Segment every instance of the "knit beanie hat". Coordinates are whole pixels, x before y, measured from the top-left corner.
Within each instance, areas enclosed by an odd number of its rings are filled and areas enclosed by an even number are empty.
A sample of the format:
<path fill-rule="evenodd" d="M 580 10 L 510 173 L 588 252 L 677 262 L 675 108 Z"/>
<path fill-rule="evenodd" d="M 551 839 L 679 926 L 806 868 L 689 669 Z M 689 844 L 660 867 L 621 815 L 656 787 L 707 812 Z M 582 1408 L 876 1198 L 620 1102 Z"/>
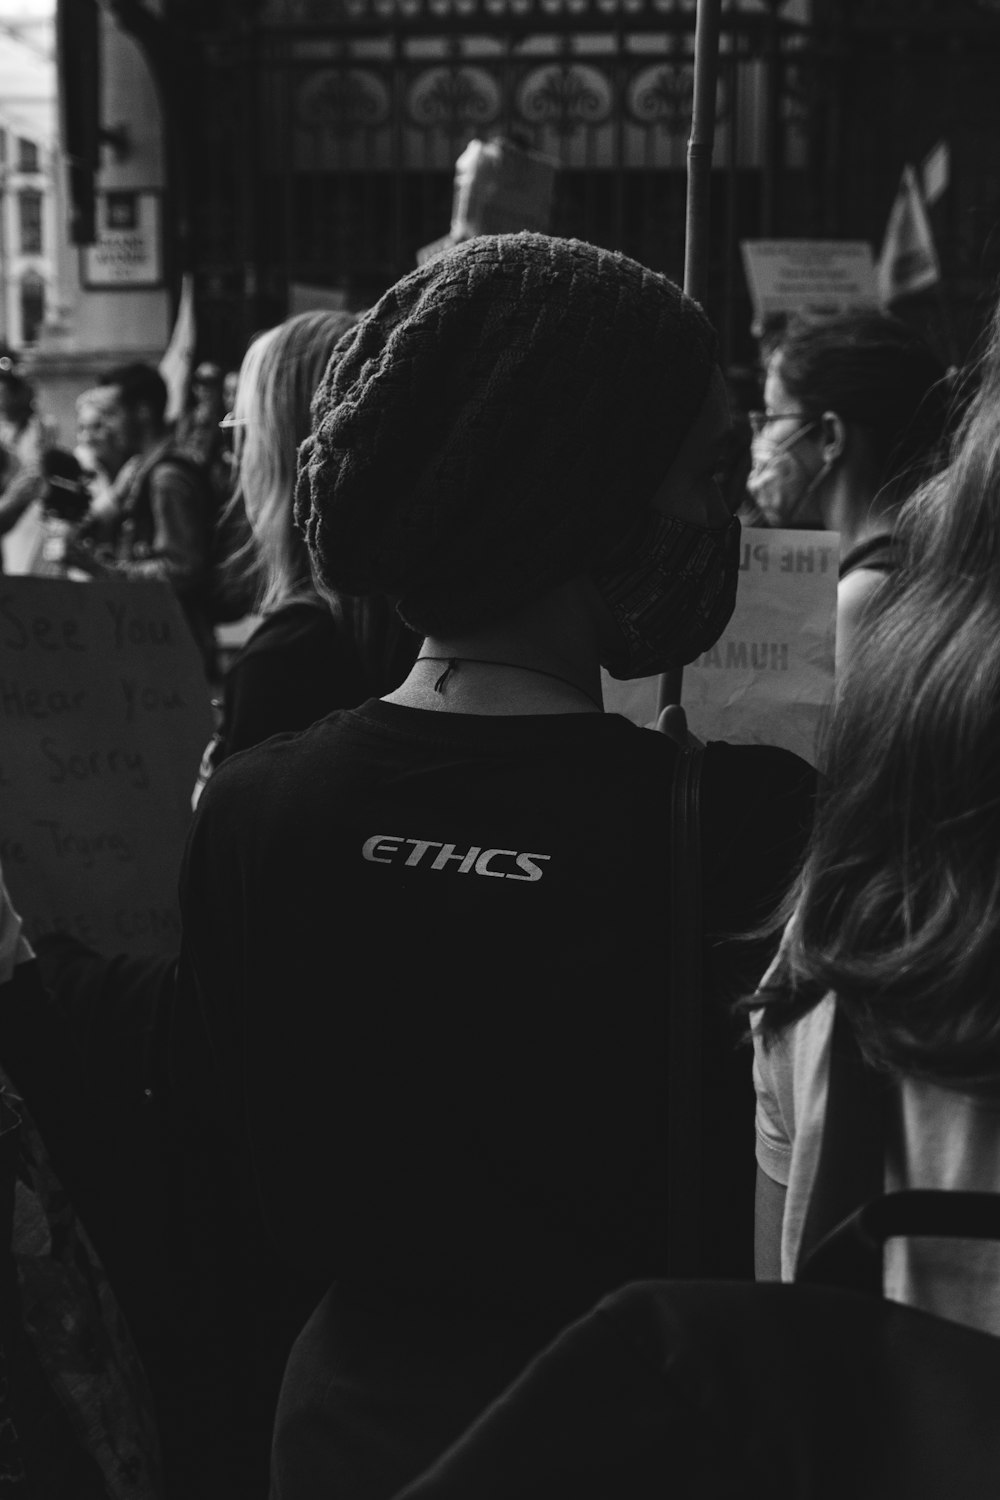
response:
<path fill-rule="evenodd" d="M 403 621 L 421 634 L 454 635 L 482 628 L 595 566 L 641 517 L 700 411 L 715 363 L 715 337 L 701 309 L 669 280 L 624 256 L 580 241 L 521 233 L 475 238 L 423 265 L 391 288 L 337 345 L 313 403 L 313 436 L 301 447 L 295 509 L 321 583 L 349 595 L 380 592 L 394 598 Z"/>

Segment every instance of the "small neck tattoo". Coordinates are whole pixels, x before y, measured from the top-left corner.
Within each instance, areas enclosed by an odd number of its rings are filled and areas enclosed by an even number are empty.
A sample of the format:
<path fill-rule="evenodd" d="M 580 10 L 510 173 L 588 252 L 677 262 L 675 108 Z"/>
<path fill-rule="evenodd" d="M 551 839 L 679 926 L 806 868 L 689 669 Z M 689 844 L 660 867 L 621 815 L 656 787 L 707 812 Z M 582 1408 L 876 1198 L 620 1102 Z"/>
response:
<path fill-rule="evenodd" d="M 421 655 L 416 658 L 416 663 L 425 661 L 445 664 L 445 670 L 439 675 L 434 684 L 434 691 L 442 695 L 451 675 L 456 674 L 461 664 L 494 666 L 539 675 L 559 682 L 585 697 L 599 712 L 604 713 L 603 705 L 580 685 L 560 675 L 523 664 L 491 659 Z"/>

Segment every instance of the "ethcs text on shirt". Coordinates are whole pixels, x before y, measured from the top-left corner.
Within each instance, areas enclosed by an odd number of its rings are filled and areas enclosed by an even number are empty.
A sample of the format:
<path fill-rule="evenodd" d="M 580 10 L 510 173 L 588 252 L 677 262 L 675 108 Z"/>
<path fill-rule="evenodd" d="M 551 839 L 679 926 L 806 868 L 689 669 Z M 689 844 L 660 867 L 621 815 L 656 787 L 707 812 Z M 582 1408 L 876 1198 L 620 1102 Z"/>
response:
<path fill-rule="evenodd" d="M 364 859 L 371 862 L 415 867 L 419 865 L 435 871 L 457 868 L 458 874 L 475 874 L 531 882 L 539 881 L 545 873 L 538 862 L 551 860 L 550 854 L 522 853 L 508 849 L 473 846 L 463 852 L 457 852 L 454 844 L 398 836 L 376 835 L 366 840 L 362 851 Z M 433 859 L 425 861 L 424 856 L 432 850 L 438 850 Z M 406 859 L 400 859 L 404 846 L 411 846 Z M 502 868 L 502 863 L 513 860 L 514 868 Z"/>

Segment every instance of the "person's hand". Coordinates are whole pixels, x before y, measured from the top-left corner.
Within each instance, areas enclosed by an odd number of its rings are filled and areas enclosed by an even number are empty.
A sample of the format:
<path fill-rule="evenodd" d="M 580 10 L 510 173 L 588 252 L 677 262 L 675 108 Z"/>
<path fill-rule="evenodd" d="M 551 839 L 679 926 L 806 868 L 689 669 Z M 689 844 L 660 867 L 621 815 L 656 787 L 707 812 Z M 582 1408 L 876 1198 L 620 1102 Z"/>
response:
<path fill-rule="evenodd" d="M 685 709 L 679 704 L 668 704 L 659 714 L 654 727 L 656 732 L 666 735 L 682 748 L 690 746 L 702 748 L 702 743 L 688 730 Z"/>
<path fill-rule="evenodd" d="M 62 560 L 64 567 L 73 569 L 95 578 L 110 576 L 115 571 L 98 558 L 93 551 L 71 538 L 66 543 Z"/>

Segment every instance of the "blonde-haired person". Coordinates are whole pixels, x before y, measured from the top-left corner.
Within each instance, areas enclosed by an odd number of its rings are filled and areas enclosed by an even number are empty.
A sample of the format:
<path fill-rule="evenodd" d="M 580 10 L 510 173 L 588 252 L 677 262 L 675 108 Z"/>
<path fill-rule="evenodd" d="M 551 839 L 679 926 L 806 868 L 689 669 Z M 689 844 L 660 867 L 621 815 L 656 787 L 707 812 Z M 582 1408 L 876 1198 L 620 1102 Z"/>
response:
<path fill-rule="evenodd" d="M 336 343 L 358 320 L 354 312 L 316 311 L 296 315 L 256 336 L 242 362 L 232 418 L 238 481 L 232 505 L 244 508 L 251 534 L 241 560 L 245 572 L 254 577 L 261 623 L 225 674 L 219 728 L 204 756 L 194 797 L 196 803 L 207 778 L 224 758 L 280 733 L 302 730 L 334 709 L 354 706 L 370 695 L 390 691 L 404 678 L 419 648 L 419 638 L 403 626 L 387 601 L 379 597 L 345 600 L 317 591 L 305 543 L 293 519 L 297 450 L 311 429 L 310 405 Z"/>

